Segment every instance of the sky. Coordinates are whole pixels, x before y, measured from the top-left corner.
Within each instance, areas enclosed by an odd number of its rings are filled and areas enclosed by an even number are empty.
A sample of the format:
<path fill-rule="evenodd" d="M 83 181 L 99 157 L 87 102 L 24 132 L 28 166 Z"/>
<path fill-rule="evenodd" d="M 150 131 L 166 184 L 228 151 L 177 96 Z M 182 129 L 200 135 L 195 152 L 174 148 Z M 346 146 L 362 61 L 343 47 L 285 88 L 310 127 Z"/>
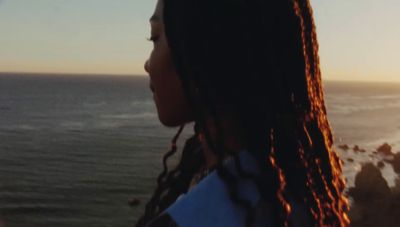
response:
<path fill-rule="evenodd" d="M 151 50 L 152 44 L 146 40 L 150 33 L 150 27 L 148 21 L 153 12 L 157 0 L 0 0 L 0 72 L 38 72 L 61 73 L 116 74 L 145 75 L 143 65 Z M 310 0 L 313 6 L 319 40 L 321 65 L 323 77 L 328 80 L 396 81 L 400 83 L 400 0 Z"/>

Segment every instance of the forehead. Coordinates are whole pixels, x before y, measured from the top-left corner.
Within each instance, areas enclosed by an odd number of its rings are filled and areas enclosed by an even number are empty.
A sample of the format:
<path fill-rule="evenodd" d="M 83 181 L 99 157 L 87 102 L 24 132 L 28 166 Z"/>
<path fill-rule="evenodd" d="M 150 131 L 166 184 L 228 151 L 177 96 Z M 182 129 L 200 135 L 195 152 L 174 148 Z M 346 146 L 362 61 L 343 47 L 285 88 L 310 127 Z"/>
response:
<path fill-rule="evenodd" d="M 163 16 L 163 0 L 158 0 L 156 6 L 155 10 L 153 14 L 150 19 L 151 22 L 161 21 Z"/>

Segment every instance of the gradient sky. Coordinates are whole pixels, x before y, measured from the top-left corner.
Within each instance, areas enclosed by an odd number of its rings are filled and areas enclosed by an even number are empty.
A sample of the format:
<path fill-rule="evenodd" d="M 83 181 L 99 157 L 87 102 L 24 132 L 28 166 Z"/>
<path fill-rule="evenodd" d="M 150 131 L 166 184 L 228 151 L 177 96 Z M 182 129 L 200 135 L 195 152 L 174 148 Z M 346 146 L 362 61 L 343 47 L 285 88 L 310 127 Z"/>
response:
<path fill-rule="evenodd" d="M 55 72 L 78 73 L 125 74 L 144 75 L 143 64 L 153 45 L 144 38 L 149 36 L 149 28 L 148 19 L 152 14 L 156 0 L 0 0 L 0 72 Z M 340 80 L 400 81 L 400 0 L 311 0 L 314 8 L 320 45 L 320 54 L 324 79 Z"/>

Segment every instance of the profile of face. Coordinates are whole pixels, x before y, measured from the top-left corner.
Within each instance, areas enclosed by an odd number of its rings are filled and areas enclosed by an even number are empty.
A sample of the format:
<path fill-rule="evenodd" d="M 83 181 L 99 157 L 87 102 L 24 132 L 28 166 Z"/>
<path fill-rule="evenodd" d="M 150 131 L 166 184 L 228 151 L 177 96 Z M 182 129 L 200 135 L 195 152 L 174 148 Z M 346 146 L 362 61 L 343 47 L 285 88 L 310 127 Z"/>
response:
<path fill-rule="evenodd" d="M 153 43 L 153 49 L 148 60 L 145 63 L 145 69 L 150 78 L 150 87 L 153 93 L 153 97 L 156 105 L 159 119 L 162 124 L 169 127 L 175 127 L 194 120 L 193 119 L 187 100 L 185 97 L 180 79 L 175 69 L 172 59 L 170 49 L 168 45 L 167 38 L 164 30 L 163 13 L 163 0 L 158 0 L 155 11 L 150 20 L 151 28 L 151 37 L 150 39 Z"/>

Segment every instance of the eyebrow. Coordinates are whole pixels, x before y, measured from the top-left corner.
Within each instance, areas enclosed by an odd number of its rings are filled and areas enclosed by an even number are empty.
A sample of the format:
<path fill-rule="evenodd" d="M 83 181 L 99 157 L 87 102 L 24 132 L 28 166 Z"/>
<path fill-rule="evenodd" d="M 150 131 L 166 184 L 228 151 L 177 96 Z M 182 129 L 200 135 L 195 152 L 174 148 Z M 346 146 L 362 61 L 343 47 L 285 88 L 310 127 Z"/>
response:
<path fill-rule="evenodd" d="M 159 21 L 160 19 L 160 17 L 156 15 L 154 15 L 150 17 L 149 21 L 151 22 L 155 21 Z"/>

